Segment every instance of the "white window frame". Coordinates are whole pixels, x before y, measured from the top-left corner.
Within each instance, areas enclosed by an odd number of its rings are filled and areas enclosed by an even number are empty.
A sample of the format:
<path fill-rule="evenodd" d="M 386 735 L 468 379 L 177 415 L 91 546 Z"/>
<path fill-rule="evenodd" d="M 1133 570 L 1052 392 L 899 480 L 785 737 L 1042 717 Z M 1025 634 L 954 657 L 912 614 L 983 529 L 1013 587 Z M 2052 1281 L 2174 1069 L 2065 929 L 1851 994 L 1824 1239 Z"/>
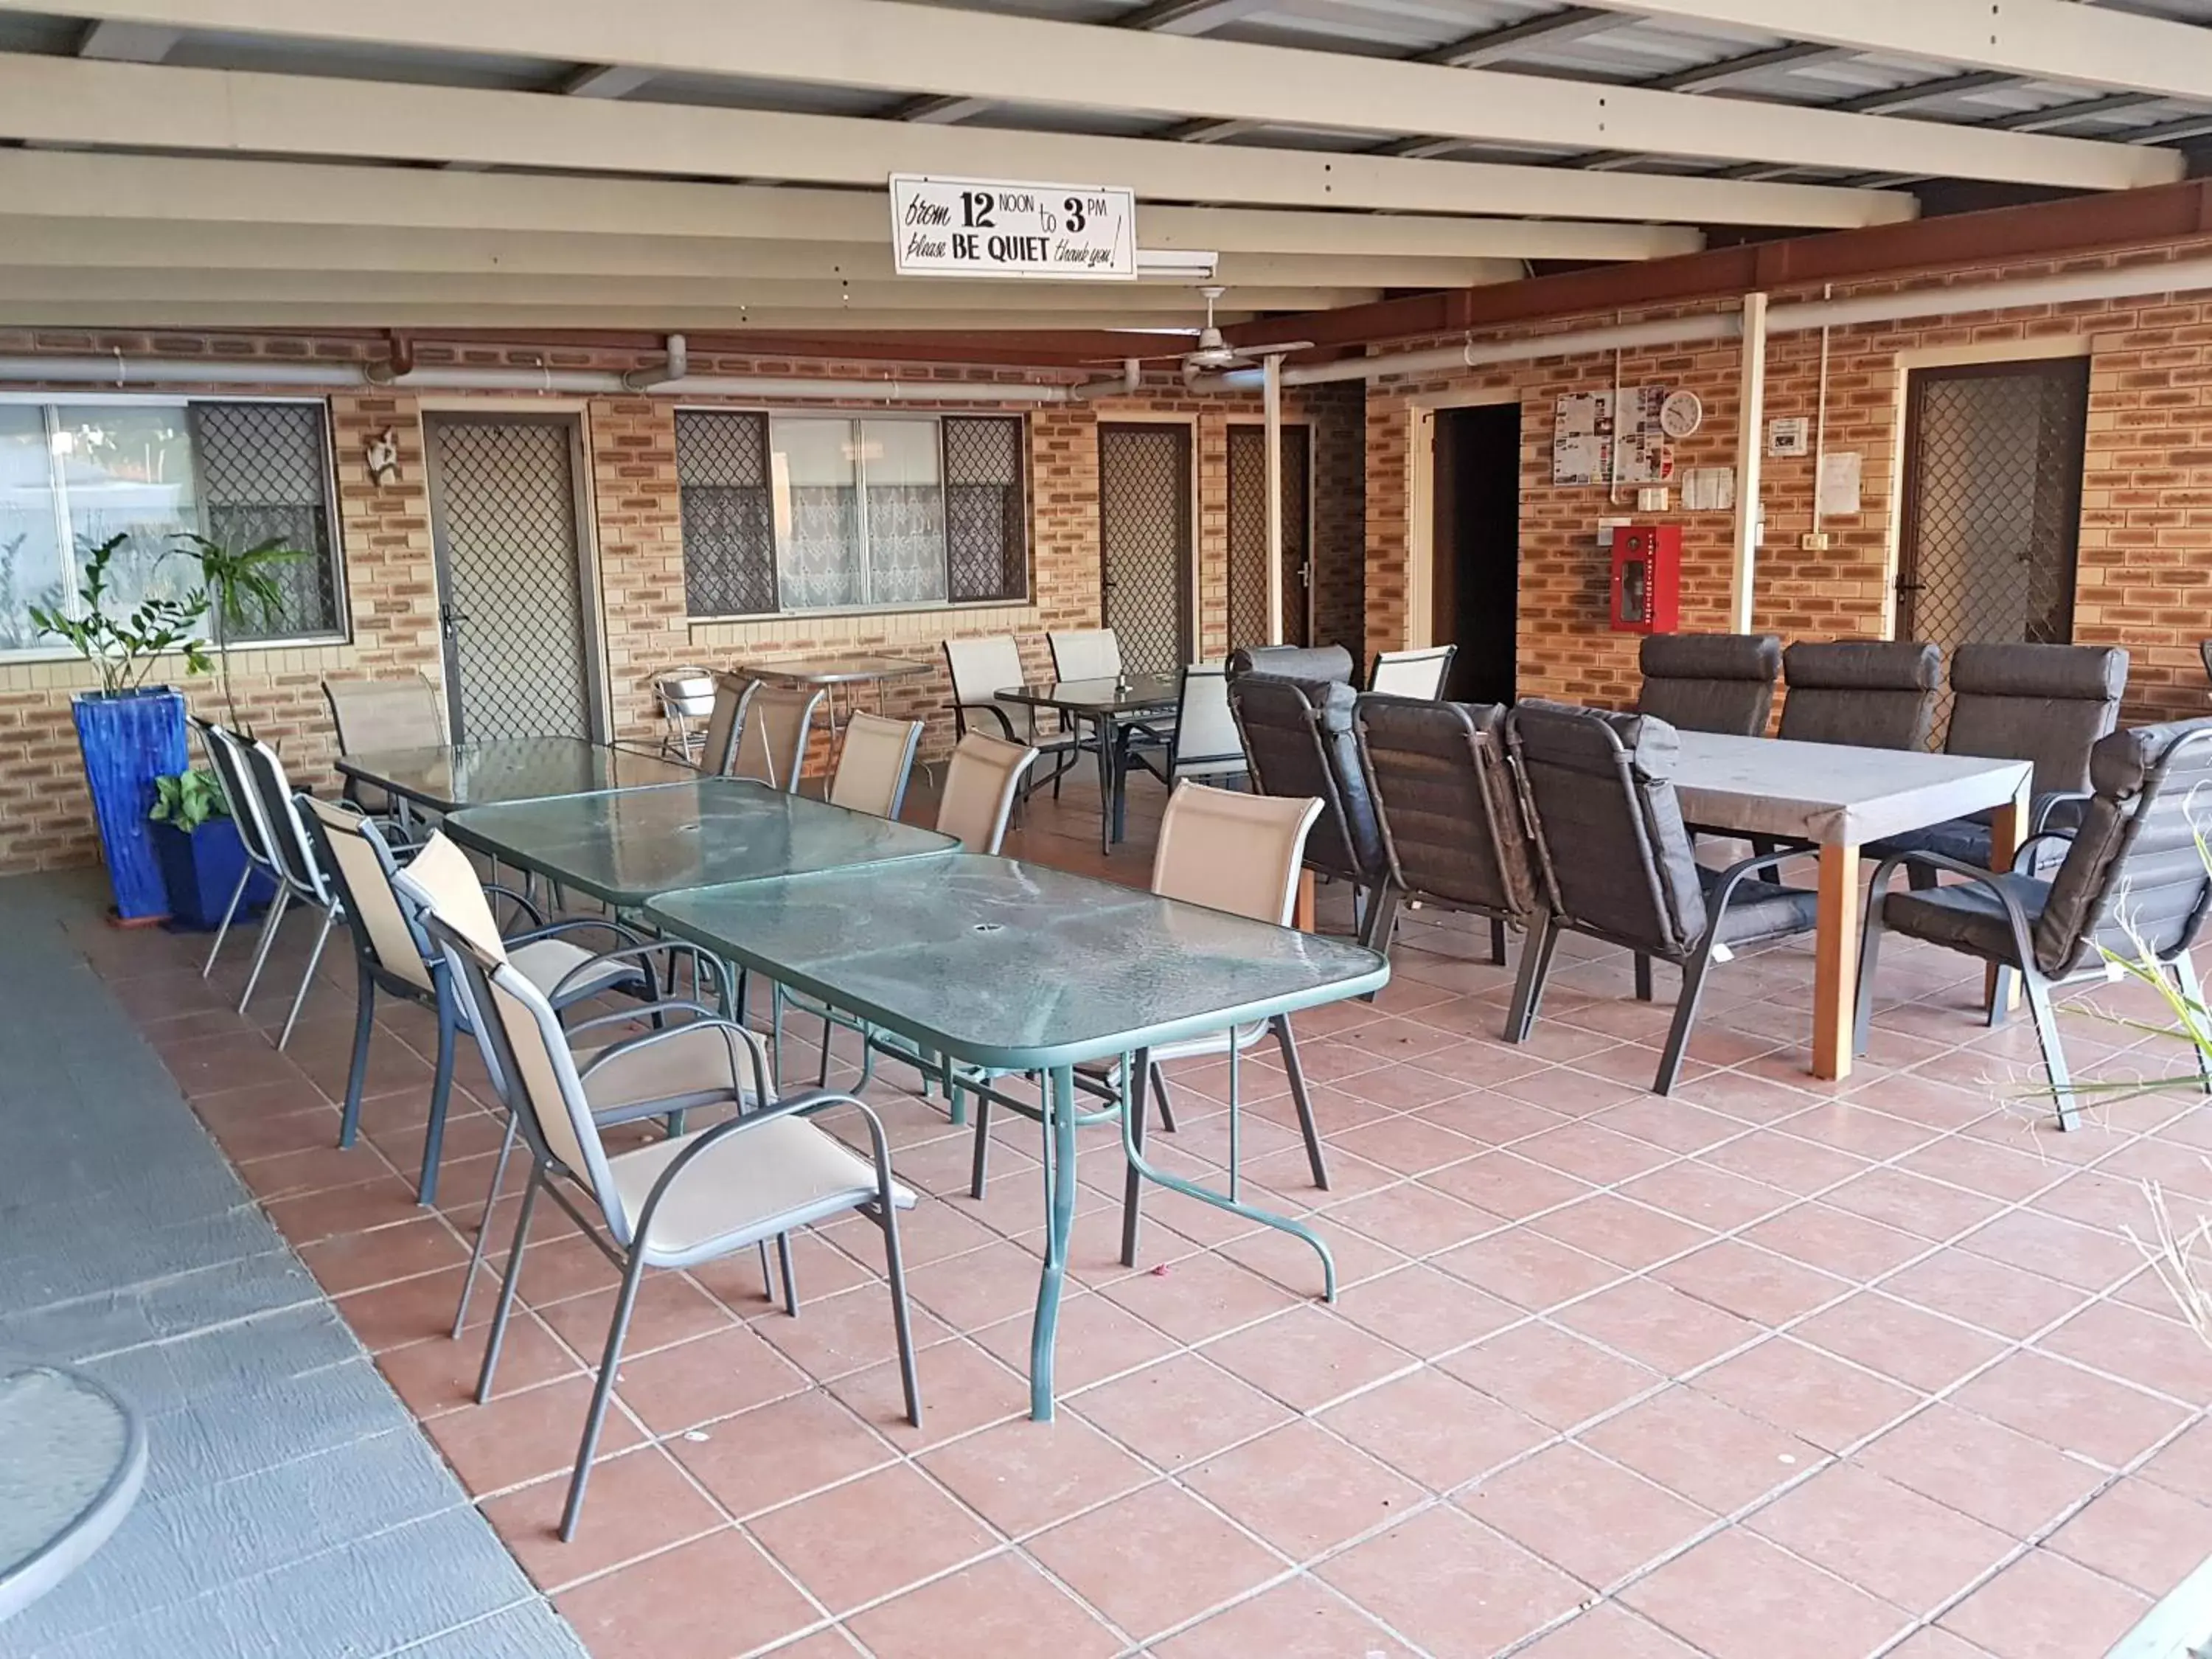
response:
<path fill-rule="evenodd" d="M 230 643 L 226 649 L 236 653 L 343 645 L 352 641 L 348 562 L 339 507 L 334 424 L 327 400 L 309 397 L 246 394 L 164 395 L 58 390 L 0 392 L 0 404 L 34 406 L 49 411 L 59 405 L 182 409 L 197 404 L 234 404 L 311 405 L 322 411 L 324 505 L 329 526 L 337 624 L 335 629 Z M 64 581 L 71 599 L 76 596 L 82 561 L 70 532 L 66 485 L 53 489 L 57 533 L 64 550 Z M 0 665 L 77 659 L 77 653 L 64 645 L 43 645 L 0 650 Z M 50 451 L 55 425 L 50 411 L 43 417 Z M 193 453 L 196 504 L 200 462 L 196 446 Z"/>

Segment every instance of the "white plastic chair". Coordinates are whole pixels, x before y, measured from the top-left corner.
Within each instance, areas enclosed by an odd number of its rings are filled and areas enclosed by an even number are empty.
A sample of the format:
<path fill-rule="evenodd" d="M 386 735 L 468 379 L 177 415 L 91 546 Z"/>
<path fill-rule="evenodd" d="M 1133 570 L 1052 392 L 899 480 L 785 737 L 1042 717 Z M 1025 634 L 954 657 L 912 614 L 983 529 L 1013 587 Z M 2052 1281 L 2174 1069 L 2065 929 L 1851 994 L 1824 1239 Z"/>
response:
<path fill-rule="evenodd" d="M 1420 649 L 1377 653 L 1370 667 L 1368 690 L 1396 696 L 1432 701 L 1441 697 L 1457 647 L 1449 644 Z"/>

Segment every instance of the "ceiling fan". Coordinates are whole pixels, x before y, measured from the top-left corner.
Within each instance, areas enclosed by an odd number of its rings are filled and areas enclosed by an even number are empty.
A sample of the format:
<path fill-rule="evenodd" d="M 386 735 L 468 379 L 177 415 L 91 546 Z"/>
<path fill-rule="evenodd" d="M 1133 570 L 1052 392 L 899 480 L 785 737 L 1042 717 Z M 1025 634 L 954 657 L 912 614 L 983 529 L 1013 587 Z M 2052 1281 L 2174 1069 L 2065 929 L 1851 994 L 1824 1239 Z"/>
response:
<path fill-rule="evenodd" d="M 1266 346 L 1248 351 L 1229 344 L 1213 319 L 1215 304 L 1226 290 L 1220 285 L 1207 285 L 1200 289 L 1206 300 L 1206 321 L 1194 348 L 1182 356 L 1185 373 L 1212 372 L 1257 365 L 1263 356 L 1285 355 L 1310 348 L 1311 342 L 1268 343 Z"/>

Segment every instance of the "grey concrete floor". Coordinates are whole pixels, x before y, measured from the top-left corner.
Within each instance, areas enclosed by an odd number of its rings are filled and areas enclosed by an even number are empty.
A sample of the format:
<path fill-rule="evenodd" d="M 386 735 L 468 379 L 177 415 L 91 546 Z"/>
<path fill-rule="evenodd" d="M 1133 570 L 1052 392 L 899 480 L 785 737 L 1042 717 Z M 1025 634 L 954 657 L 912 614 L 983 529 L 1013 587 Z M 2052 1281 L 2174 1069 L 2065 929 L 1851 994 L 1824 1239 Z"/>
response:
<path fill-rule="evenodd" d="M 508 1554 L 308 1273 L 263 1214 L 82 951 L 128 946 L 99 935 L 97 877 L 0 879 L 0 1355 L 79 1365 L 133 1402 L 147 1420 L 150 1464 L 142 1499 L 114 1537 L 75 1577 L 0 1629 L 0 1659 L 201 1659 L 244 1656 L 318 1659 L 405 1654 L 434 1659 L 561 1659 L 584 1650 Z"/>

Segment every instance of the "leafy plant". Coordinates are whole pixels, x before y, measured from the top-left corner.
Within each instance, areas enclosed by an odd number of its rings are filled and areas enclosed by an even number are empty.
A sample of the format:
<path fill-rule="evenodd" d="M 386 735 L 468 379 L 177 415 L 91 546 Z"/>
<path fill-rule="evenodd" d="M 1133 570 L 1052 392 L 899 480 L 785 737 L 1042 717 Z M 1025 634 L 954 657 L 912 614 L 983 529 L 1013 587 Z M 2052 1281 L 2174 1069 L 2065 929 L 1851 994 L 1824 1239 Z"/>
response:
<path fill-rule="evenodd" d="M 242 549 L 194 532 L 179 532 L 174 538 L 182 552 L 198 564 L 207 599 L 222 692 L 233 729 L 243 730 L 234 693 L 229 658 L 230 631 L 234 623 L 272 623 L 284 605 L 286 593 L 274 574 L 280 567 L 309 557 L 305 552 L 288 547 L 282 538 L 270 538 Z"/>
<path fill-rule="evenodd" d="M 156 776 L 155 781 L 155 799 L 149 816 L 153 822 L 170 823 L 188 834 L 211 820 L 230 817 L 228 804 L 216 774 L 204 768 L 192 768 L 181 774 Z"/>
<path fill-rule="evenodd" d="M 189 673 L 208 672 L 210 664 L 204 643 L 193 627 L 210 607 L 205 587 L 176 597 L 149 597 L 127 611 L 112 615 L 106 608 L 112 565 L 131 538 L 121 532 L 88 549 L 82 568 L 80 590 L 82 614 L 71 616 L 58 605 L 32 605 L 28 613 L 40 635 L 62 638 L 100 673 L 103 696 L 119 696 L 143 686 L 161 656 L 181 653 Z"/>

